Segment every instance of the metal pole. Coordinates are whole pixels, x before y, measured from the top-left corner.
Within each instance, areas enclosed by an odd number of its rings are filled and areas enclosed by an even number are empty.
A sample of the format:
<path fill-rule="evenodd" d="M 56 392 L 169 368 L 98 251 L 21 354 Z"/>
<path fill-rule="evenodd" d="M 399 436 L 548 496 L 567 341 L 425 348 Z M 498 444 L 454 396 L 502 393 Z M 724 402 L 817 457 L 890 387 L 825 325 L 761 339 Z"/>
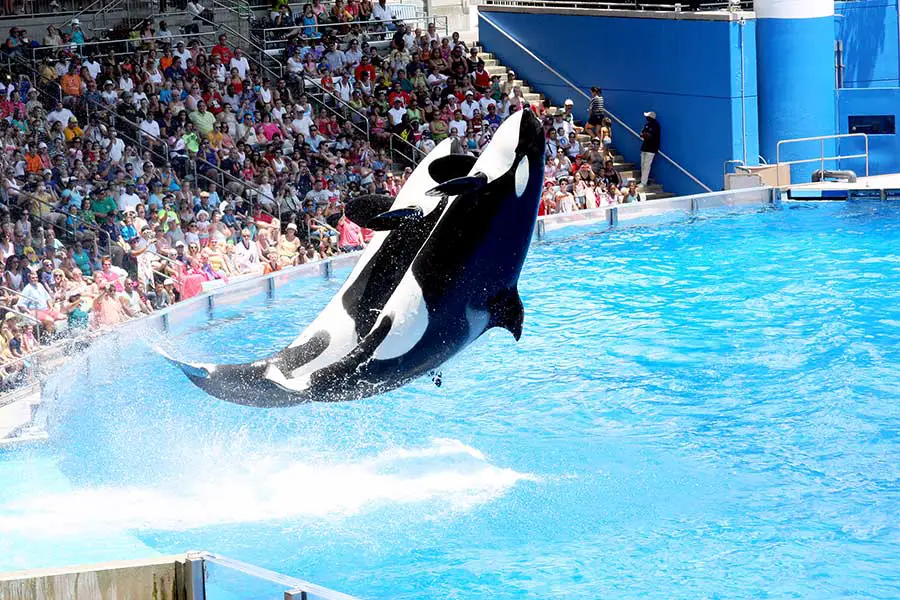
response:
<path fill-rule="evenodd" d="M 823 177 L 824 177 L 825 168 L 824 165 L 825 160 L 824 145 L 824 139 L 820 140 L 821 163 L 821 169 Z"/>

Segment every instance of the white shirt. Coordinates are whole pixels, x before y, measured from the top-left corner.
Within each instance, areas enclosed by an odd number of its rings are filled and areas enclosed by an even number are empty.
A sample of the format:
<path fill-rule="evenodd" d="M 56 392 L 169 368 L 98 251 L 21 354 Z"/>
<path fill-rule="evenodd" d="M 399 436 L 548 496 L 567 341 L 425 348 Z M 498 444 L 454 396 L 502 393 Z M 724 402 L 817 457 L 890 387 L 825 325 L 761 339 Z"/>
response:
<path fill-rule="evenodd" d="M 109 144 L 109 149 L 108 147 L 110 159 L 114 162 L 120 162 L 122 158 L 125 148 L 125 144 L 121 138 L 117 138 Z"/>
<path fill-rule="evenodd" d="M 66 125 L 69 121 L 74 115 L 69 109 L 65 108 L 61 108 L 50 112 L 47 116 L 48 123 L 52 125 L 53 122 L 58 121 Z"/>
<path fill-rule="evenodd" d="M 241 79 L 244 79 L 249 68 L 249 62 L 246 57 L 242 56 L 239 59 L 237 56 L 233 56 L 230 62 L 229 68 L 236 68 Z"/>
<path fill-rule="evenodd" d="M 309 138 L 310 126 L 314 123 L 308 114 L 304 114 L 300 119 L 295 118 L 291 123 L 291 126 L 294 131 L 301 134 L 306 138 Z"/>
<path fill-rule="evenodd" d="M 401 123 L 403 117 L 406 113 L 406 109 L 402 107 L 396 108 L 392 108 L 388 111 L 391 121 L 392 125 L 397 125 Z"/>
<path fill-rule="evenodd" d="M 457 132 L 460 137 L 464 137 L 467 132 L 467 125 L 466 121 L 461 119 L 462 120 L 451 120 L 449 124 L 449 129 L 452 130 L 453 128 L 457 128 Z"/>
<path fill-rule="evenodd" d="M 92 78 L 96 79 L 101 70 L 101 64 L 95 60 L 86 60 L 83 64 L 88 70 Z"/>
<path fill-rule="evenodd" d="M 179 66 L 183 69 L 187 69 L 187 60 L 192 58 L 191 52 L 186 49 L 182 51 L 178 51 L 177 48 L 173 53 L 174 57 L 179 59 Z"/>
<path fill-rule="evenodd" d="M 394 18 L 393 12 L 390 7 L 386 5 L 383 8 L 380 3 L 375 5 L 372 15 L 374 20 L 387 21 L 393 21 L 395 17 Z"/>
<path fill-rule="evenodd" d="M 143 120 L 140 125 L 140 130 L 145 133 L 155 138 L 160 138 L 160 130 L 159 125 L 156 121 L 150 120 Z"/>
<path fill-rule="evenodd" d="M 118 199 L 117 205 L 119 210 L 123 212 L 130 208 L 134 208 L 138 204 L 141 202 L 140 197 L 136 194 L 128 194 L 127 192 L 123 192 Z"/>
<path fill-rule="evenodd" d="M 463 102 L 460 108 L 463 115 L 468 119 L 472 119 L 475 109 L 480 109 L 481 107 L 479 103 L 473 100 L 468 100 Z"/>

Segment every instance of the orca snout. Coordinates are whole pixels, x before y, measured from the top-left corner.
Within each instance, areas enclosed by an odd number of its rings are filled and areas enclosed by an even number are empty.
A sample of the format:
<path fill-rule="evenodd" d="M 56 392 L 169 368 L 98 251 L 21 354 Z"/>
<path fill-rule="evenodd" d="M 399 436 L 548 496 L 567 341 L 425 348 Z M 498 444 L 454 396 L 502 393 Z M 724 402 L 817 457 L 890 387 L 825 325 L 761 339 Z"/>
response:
<path fill-rule="evenodd" d="M 531 110 L 526 109 L 520 112 L 522 112 L 519 128 L 519 141 L 517 149 L 517 153 L 521 155 L 526 155 L 533 158 L 539 156 L 543 156 L 545 149 L 545 138 L 542 123 L 534 114 Z"/>

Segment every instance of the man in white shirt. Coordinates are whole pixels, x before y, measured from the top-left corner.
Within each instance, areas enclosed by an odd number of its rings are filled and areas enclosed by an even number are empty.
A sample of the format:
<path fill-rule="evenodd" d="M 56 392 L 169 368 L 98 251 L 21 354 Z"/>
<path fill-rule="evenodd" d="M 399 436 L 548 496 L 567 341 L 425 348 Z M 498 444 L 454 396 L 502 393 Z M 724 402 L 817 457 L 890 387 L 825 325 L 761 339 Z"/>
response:
<path fill-rule="evenodd" d="M 310 128 L 313 124 L 313 121 L 309 114 L 302 112 L 295 112 L 294 118 L 291 122 L 291 128 L 294 132 L 302 135 L 305 139 L 309 137 L 310 133 Z"/>
<path fill-rule="evenodd" d="M 48 124 L 52 125 L 53 123 L 57 121 L 61 122 L 65 127 L 75 115 L 67 108 L 64 108 L 61 103 L 57 102 L 55 105 L 54 110 L 47 114 L 47 118 Z"/>
<path fill-rule="evenodd" d="M 395 98 L 392 108 L 388 111 L 392 126 L 396 128 L 401 124 L 403 116 L 406 114 L 406 110 L 403 106 L 400 98 Z"/>
<path fill-rule="evenodd" d="M 83 64 L 83 66 L 87 68 L 92 78 L 96 80 L 101 70 L 101 66 L 99 62 L 92 55 L 87 58 Z"/>
<path fill-rule="evenodd" d="M 450 129 L 456 129 L 460 138 L 467 136 L 467 128 L 468 130 L 467 122 L 463 118 L 461 110 L 457 109 L 454 114 L 454 118 L 450 121 L 449 126 Z"/>
<path fill-rule="evenodd" d="M 475 110 L 480 108 L 479 103 L 474 100 L 474 94 L 472 90 L 466 91 L 466 98 L 460 107 L 463 115 L 467 120 L 471 120 Z"/>
<path fill-rule="evenodd" d="M 176 46 L 173 56 L 179 60 L 180 68 L 186 70 L 187 68 L 187 60 L 193 58 L 190 51 L 186 50 L 185 45 L 183 41 L 179 41 Z"/>
<path fill-rule="evenodd" d="M 251 239 L 251 232 L 247 229 L 242 230 L 242 239 L 234 247 L 234 253 L 235 263 L 238 269 L 242 273 L 246 273 L 262 271 L 258 245 Z"/>
<path fill-rule="evenodd" d="M 395 19 L 392 9 L 386 5 L 386 0 L 379 0 L 378 4 L 374 7 L 372 15 L 373 19 L 384 22 L 386 24 L 392 24 Z"/>
<path fill-rule="evenodd" d="M 159 124 L 148 115 L 144 115 L 143 119 L 141 120 L 140 129 L 142 133 L 147 135 L 148 139 L 144 142 L 154 143 L 160 136 L 160 131 Z"/>
<path fill-rule="evenodd" d="M 236 48 L 233 56 L 230 62 L 229 68 L 236 68 L 241 79 L 245 79 L 250 67 L 249 62 L 243 53 L 240 47 Z"/>
<path fill-rule="evenodd" d="M 110 159 L 115 163 L 119 163 L 123 156 L 125 145 L 121 139 L 117 137 L 117 133 L 115 129 L 109 129 L 109 138 L 107 145 Z"/>
<path fill-rule="evenodd" d="M 304 197 L 305 202 L 312 202 L 314 210 L 319 207 L 326 207 L 331 196 L 329 192 L 323 189 L 321 179 L 316 178 L 313 183 L 313 189 L 306 193 L 305 198 Z"/>
<path fill-rule="evenodd" d="M 135 187 L 133 183 L 128 183 L 125 187 L 125 191 L 120 194 L 117 203 L 118 209 L 122 212 L 126 212 L 130 210 L 135 210 L 135 208 L 141 201 L 140 197 L 135 192 Z"/>

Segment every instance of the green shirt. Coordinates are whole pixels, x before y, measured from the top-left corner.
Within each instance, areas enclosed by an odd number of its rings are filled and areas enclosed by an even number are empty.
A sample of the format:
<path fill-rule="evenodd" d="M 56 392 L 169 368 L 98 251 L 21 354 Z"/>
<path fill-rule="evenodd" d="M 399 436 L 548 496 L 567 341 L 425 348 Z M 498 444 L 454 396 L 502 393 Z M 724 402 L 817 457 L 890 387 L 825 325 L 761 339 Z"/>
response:
<path fill-rule="evenodd" d="M 190 113 L 189 117 L 191 121 L 195 126 L 200 134 L 205 137 L 213 130 L 216 122 L 215 117 L 209 110 L 204 112 L 196 111 Z"/>
<path fill-rule="evenodd" d="M 91 208 L 95 216 L 101 216 L 117 212 L 117 205 L 114 198 L 109 194 L 101 199 L 92 199 L 91 204 Z"/>

